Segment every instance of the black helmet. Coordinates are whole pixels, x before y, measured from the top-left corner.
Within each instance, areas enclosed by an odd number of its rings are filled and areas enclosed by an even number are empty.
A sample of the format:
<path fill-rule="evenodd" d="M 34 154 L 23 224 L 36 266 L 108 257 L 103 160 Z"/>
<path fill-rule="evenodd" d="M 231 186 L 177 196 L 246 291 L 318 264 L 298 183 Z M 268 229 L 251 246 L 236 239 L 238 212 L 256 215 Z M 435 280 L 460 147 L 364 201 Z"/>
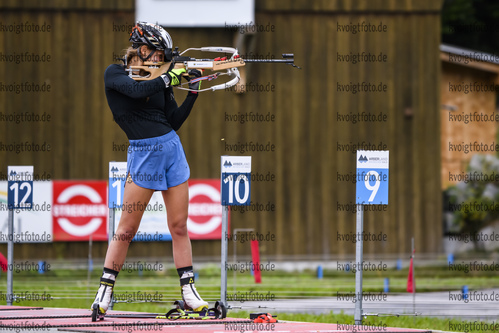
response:
<path fill-rule="evenodd" d="M 142 45 L 146 45 L 150 48 L 154 50 L 164 50 L 166 60 L 171 62 L 172 56 L 172 49 L 173 45 L 171 37 L 168 32 L 158 25 L 150 23 L 137 21 L 136 25 L 134 26 L 130 35 L 129 41 L 132 42 L 132 47 L 137 48 Z M 151 53 L 147 58 L 142 60 L 146 60 L 153 54 Z"/>

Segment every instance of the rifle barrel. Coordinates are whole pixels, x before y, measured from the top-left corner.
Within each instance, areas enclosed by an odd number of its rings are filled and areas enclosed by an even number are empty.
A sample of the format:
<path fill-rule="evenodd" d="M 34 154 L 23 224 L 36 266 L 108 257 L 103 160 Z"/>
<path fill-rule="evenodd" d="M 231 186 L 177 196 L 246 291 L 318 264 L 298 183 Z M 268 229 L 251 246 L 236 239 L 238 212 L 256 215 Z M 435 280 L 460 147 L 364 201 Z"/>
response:
<path fill-rule="evenodd" d="M 289 59 L 242 59 L 247 63 L 254 62 L 273 63 L 293 63 L 295 59 L 291 59 L 287 58 Z"/>
<path fill-rule="evenodd" d="M 273 63 L 271 62 L 280 63 L 291 63 L 295 62 L 293 58 L 275 59 L 247 59 L 243 58 L 244 63 L 245 62 L 254 62 Z M 205 62 L 213 61 L 213 59 L 203 59 L 191 58 L 183 57 L 186 59 L 182 59 L 174 58 L 174 61 L 178 62 L 187 61 L 200 61 L 198 62 L 207 61 Z"/>

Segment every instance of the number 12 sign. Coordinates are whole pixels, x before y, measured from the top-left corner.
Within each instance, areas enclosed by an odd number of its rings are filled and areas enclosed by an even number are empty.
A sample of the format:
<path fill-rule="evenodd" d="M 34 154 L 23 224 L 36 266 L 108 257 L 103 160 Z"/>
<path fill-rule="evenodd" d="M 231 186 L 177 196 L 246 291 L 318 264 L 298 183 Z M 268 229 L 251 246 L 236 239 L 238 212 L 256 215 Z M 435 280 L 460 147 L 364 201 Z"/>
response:
<path fill-rule="evenodd" d="M 250 190 L 251 168 L 251 156 L 221 156 L 221 204 L 226 206 L 239 205 L 250 205 Z"/>
<path fill-rule="evenodd" d="M 356 188 L 356 204 L 388 204 L 389 172 L 389 151 L 363 151 L 357 150 L 357 165 Z"/>
<path fill-rule="evenodd" d="M 33 202 L 33 166 L 8 166 L 8 209 L 31 209 Z"/>

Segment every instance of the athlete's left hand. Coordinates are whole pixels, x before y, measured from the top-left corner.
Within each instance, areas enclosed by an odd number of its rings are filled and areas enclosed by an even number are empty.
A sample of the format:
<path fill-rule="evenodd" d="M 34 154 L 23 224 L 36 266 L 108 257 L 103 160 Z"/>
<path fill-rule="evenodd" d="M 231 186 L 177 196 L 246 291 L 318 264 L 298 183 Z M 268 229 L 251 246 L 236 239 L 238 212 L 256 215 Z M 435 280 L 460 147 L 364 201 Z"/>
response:
<path fill-rule="evenodd" d="M 194 69 L 192 69 L 188 71 L 190 81 L 193 79 L 198 78 L 202 76 L 202 72 L 200 70 Z M 189 89 L 196 90 L 200 90 L 202 81 L 196 81 L 198 82 L 190 83 L 189 84 Z M 193 93 L 198 93 L 196 92 L 195 92 Z"/>

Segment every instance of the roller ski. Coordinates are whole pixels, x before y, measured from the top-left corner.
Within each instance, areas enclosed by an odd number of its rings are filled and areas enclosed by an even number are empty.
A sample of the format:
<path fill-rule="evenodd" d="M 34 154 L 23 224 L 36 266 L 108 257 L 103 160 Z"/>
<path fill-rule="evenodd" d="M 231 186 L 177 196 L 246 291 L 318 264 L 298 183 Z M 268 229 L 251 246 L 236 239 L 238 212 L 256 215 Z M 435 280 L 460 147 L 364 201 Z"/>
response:
<path fill-rule="evenodd" d="M 192 272 L 189 272 L 182 276 L 180 280 L 182 299 L 174 302 L 175 308 L 169 311 L 167 314 L 168 319 L 222 319 L 226 317 L 226 310 L 224 306 L 221 302 L 216 302 L 215 307 L 210 309 L 208 303 L 203 300 L 199 295 L 194 284 L 194 277 Z"/>
<path fill-rule="evenodd" d="M 174 320 L 179 319 L 195 319 L 199 320 L 216 319 L 222 319 L 226 318 L 226 309 L 222 302 L 216 301 L 214 308 L 208 308 L 208 305 L 198 308 L 198 310 L 194 310 L 190 307 L 187 304 L 184 300 L 178 300 L 174 302 L 175 308 L 169 311 L 166 315 L 166 319 Z"/>
<path fill-rule="evenodd" d="M 214 308 L 204 308 L 200 311 L 189 310 L 185 308 L 185 304 L 183 300 L 178 300 L 174 302 L 175 308 L 166 313 L 138 313 L 116 314 L 110 314 L 105 316 L 108 318 L 125 318 L 148 319 L 166 319 L 170 320 L 187 319 L 205 320 L 214 319 L 224 319 L 226 316 L 226 309 L 222 302 L 216 301 Z"/>
<path fill-rule="evenodd" d="M 91 307 L 92 314 L 91 317 L 93 322 L 104 319 L 107 310 L 112 299 L 113 293 L 114 281 L 110 279 L 105 278 L 101 278 L 99 288 L 97 292 L 96 297 Z"/>

